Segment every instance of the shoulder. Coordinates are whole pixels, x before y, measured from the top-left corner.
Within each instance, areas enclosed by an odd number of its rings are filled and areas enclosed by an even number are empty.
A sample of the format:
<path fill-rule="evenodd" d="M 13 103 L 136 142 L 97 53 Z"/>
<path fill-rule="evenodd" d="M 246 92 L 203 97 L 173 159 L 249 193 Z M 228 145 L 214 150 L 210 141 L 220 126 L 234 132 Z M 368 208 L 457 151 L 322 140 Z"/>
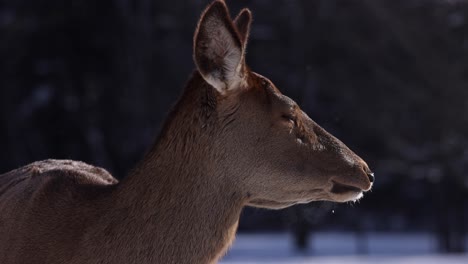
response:
<path fill-rule="evenodd" d="M 0 201 L 6 202 L 19 201 L 35 200 L 40 201 L 54 201 L 54 204 L 58 204 L 64 201 L 75 201 L 82 198 L 91 199 L 103 193 L 107 190 L 111 190 L 118 184 L 118 180 L 113 177 L 109 172 L 102 168 L 90 165 L 83 162 L 68 160 L 45 160 L 32 163 L 6 173 L 0 176 Z"/>
<path fill-rule="evenodd" d="M 114 178 L 111 174 L 104 169 L 99 167 L 93 166 L 83 162 L 70 160 L 59 160 L 47 159 L 49 160 L 38 161 L 17 169 L 15 174 L 39 181 L 49 181 L 51 180 L 55 182 L 71 182 L 78 185 L 84 185 L 103 186 L 114 185 L 118 183 L 118 180 Z"/>

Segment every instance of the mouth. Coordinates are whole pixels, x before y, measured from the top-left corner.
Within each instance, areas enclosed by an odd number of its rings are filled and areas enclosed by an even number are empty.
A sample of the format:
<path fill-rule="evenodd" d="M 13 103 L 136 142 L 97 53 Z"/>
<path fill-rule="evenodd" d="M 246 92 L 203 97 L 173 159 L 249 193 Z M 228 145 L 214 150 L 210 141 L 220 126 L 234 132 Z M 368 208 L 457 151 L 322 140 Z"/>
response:
<path fill-rule="evenodd" d="M 324 189 L 313 189 L 313 191 L 301 192 L 293 198 L 283 200 L 279 201 L 277 200 L 257 198 L 250 200 L 248 204 L 249 206 L 272 209 L 282 209 L 297 204 L 302 204 L 309 203 L 313 201 L 324 201 L 343 202 L 356 201 L 362 198 L 365 192 L 369 191 L 372 187 L 372 183 L 359 185 L 359 183 L 347 184 L 332 180 L 330 181 L 331 187 Z"/>
<path fill-rule="evenodd" d="M 365 192 L 371 189 L 372 185 L 372 184 L 368 186 L 361 186 L 359 187 L 355 185 L 351 185 L 345 184 L 331 180 L 332 186 L 329 192 L 330 192 L 333 201 L 336 202 L 341 202 L 356 201 L 362 198 L 364 193 Z"/>
<path fill-rule="evenodd" d="M 333 186 L 331 190 L 332 193 L 336 194 L 355 193 L 362 193 L 363 191 L 364 190 L 358 187 L 344 184 L 336 182 L 337 181 L 331 181 L 333 182 Z"/>

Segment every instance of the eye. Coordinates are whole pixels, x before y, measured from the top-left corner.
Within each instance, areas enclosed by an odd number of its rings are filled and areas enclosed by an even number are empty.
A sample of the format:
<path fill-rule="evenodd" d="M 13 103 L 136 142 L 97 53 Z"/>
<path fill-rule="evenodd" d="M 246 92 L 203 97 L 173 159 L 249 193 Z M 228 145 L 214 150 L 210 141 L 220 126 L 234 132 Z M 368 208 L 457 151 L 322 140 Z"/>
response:
<path fill-rule="evenodd" d="M 285 120 L 294 124 L 296 124 L 296 117 L 294 115 L 290 114 L 282 114 L 281 118 L 282 117 Z"/>

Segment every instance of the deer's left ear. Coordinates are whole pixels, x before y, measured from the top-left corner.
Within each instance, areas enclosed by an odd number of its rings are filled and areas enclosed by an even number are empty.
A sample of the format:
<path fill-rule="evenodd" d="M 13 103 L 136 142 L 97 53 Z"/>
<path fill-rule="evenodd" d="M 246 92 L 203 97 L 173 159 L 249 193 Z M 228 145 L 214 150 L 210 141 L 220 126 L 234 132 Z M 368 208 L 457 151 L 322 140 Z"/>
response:
<path fill-rule="evenodd" d="M 248 40 L 248 38 L 250 34 L 250 28 L 252 21 L 252 15 L 250 10 L 246 8 L 245 8 L 243 9 L 242 9 L 234 20 L 234 23 L 239 33 L 243 47 L 244 54 L 245 56 L 245 51 Z"/>
<path fill-rule="evenodd" d="M 218 0 L 211 4 L 203 13 L 194 36 L 194 60 L 200 73 L 208 83 L 221 93 L 238 88 L 244 79 L 244 46 L 238 33 L 231 19 L 227 8 L 224 2 Z"/>

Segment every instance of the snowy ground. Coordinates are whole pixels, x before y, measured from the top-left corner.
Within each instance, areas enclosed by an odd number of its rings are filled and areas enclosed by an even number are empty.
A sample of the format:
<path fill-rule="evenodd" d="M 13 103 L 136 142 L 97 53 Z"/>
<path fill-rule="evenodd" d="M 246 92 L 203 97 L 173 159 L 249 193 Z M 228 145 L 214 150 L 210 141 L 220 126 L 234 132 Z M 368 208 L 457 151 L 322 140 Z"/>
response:
<path fill-rule="evenodd" d="M 468 254 L 462 255 L 436 255 L 436 242 L 429 234 L 368 234 L 358 239 L 354 234 L 332 233 L 317 233 L 312 235 L 309 241 L 310 247 L 304 252 L 298 252 L 294 250 L 291 236 L 287 234 L 263 234 L 259 235 L 239 234 L 233 246 L 221 264 L 251 264 L 255 263 L 276 264 L 294 263 L 301 264 L 372 264 L 376 263 L 393 264 L 468 264 Z"/>

